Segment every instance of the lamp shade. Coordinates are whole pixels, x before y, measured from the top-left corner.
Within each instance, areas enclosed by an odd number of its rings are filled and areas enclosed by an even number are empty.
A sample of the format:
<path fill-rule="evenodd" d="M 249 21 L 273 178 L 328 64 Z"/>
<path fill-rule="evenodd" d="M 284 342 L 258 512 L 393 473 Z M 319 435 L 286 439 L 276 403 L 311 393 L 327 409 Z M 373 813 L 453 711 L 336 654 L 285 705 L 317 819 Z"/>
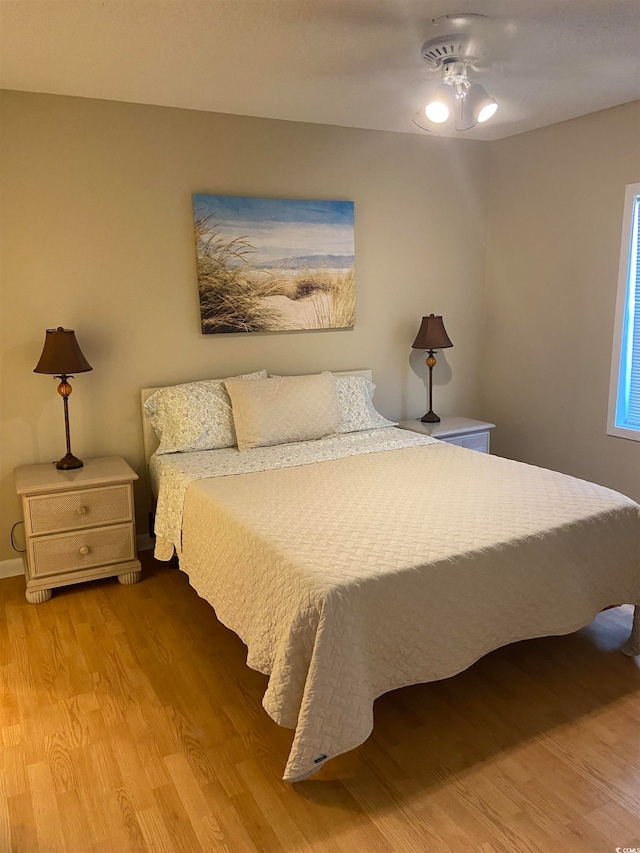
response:
<path fill-rule="evenodd" d="M 488 120 L 495 112 L 498 108 L 498 104 L 492 96 L 488 94 L 482 85 L 475 83 L 470 86 L 465 98 L 469 121 L 473 121 L 472 127 L 477 122 L 482 123 Z"/>
<path fill-rule="evenodd" d="M 440 83 L 436 88 L 432 96 L 426 106 L 424 111 L 427 118 L 431 122 L 438 124 L 445 122 L 448 119 L 453 107 L 453 93 L 451 87 L 445 83 Z"/>
<path fill-rule="evenodd" d="M 438 350 L 454 346 L 453 345 L 447 334 L 443 323 L 442 316 L 431 314 L 425 318 L 423 316 L 421 325 L 412 347 L 424 350 Z"/>
<path fill-rule="evenodd" d="M 55 329 L 47 329 L 43 350 L 38 363 L 34 369 L 36 373 L 56 375 L 72 375 L 93 370 L 84 356 L 78 344 L 73 330 L 59 327 Z"/>

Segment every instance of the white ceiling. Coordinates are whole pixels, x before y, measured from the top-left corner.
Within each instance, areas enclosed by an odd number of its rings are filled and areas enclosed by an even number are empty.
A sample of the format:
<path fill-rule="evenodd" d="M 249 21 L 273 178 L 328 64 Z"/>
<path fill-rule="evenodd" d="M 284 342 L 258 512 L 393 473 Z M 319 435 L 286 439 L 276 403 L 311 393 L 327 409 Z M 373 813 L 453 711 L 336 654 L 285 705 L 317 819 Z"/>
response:
<path fill-rule="evenodd" d="M 429 36 L 432 17 L 459 12 L 476 12 L 492 17 L 492 66 L 480 79 L 501 105 L 494 119 L 464 134 L 439 130 L 439 135 L 461 135 L 467 138 L 496 139 L 640 98 L 640 0 L 0 0 L 0 85 L 4 88 L 392 131 L 422 133 L 411 124 L 411 115 L 422 106 L 435 77 L 421 58 L 420 45 Z"/>

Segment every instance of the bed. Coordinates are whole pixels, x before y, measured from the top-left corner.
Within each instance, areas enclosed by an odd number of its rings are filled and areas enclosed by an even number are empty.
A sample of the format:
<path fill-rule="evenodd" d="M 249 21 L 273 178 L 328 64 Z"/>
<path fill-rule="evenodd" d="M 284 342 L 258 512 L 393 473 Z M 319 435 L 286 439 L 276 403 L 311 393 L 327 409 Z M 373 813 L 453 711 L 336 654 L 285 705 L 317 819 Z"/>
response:
<path fill-rule="evenodd" d="M 146 453 L 156 502 L 156 557 L 168 560 L 176 550 L 181 568 L 198 594 L 211 604 L 220 620 L 246 643 L 248 665 L 270 677 L 262 706 L 278 724 L 296 730 L 283 778 L 293 783 L 312 775 L 329 759 L 360 745 L 372 732 L 374 699 L 392 689 L 454 676 L 494 649 L 523 639 L 570 633 L 586 625 L 605 607 L 624 604 L 640 605 L 640 508 L 634 501 L 611 490 L 551 471 L 449 445 L 409 431 L 388 427 L 243 452 L 231 448 L 158 456 L 156 435 L 143 415 Z M 640 607 L 636 607 L 632 634 L 623 651 L 630 655 L 640 654 Z M 143 402 L 157 389 L 144 389 Z"/>

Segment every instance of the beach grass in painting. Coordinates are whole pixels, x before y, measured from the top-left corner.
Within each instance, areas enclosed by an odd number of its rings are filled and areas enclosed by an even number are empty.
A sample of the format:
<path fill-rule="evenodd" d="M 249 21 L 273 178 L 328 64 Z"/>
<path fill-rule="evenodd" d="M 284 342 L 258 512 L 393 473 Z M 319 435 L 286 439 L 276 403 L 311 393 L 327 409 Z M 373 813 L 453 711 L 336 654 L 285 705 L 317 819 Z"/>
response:
<path fill-rule="evenodd" d="M 262 332 L 353 327 L 355 319 L 354 238 L 354 205 L 347 201 L 313 201 L 194 195 L 193 200 L 199 293 L 203 333 Z"/>

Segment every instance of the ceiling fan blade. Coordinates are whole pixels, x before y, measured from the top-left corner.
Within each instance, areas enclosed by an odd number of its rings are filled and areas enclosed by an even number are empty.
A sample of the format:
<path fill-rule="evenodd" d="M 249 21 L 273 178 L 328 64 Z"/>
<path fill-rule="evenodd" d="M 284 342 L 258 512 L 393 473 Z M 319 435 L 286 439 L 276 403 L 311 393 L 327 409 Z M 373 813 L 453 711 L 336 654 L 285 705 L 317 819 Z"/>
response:
<path fill-rule="evenodd" d="M 418 110 L 413 114 L 412 119 L 412 123 L 422 130 L 424 131 L 431 132 L 434 130 L 434 126 L 427 118 L 423 110 Z"/>

